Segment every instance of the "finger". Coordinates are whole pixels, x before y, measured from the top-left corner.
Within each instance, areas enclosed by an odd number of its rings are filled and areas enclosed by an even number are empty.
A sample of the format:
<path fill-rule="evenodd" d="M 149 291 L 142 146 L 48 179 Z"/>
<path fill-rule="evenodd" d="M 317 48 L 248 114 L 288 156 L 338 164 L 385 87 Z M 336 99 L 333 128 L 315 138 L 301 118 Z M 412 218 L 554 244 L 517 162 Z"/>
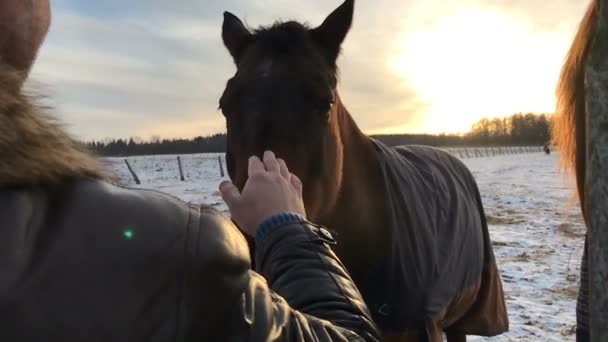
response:
<path fill-rule="evenodd" d="M 265 171 L 264 165 L 262 162 L 257 156 L 253 156 L 249 158 L 248 172 L 248 176 L 251 177 L 253 174 L 266 172 Z"/>
<path fill-rule="evenodd" d="M 231 181 L 225 181 L 220 184 L 219 189 L 222 197 L 224 201 L 228 207 L 231 212 L 235 209 L 239 202 L 240 198 L 240 193 L 238 189 Z"/>
<path fill-rule="evenodd" d="M 280 172 L 283 177 L 284 178 L 289 181 L 291 177 L 291 173 L 290 173 L 288 168 L 284 160 L 280 158 L 277 159 L 280 168 Z"/>
<path fill-rule="evenodd" d="M 265 167 L 268 172 L 276 173 L 280 173 L 280 167 L 275 155 L 272 151 L 265 151 L 263 156 Z"/>
<path fill-rule="evenodd" d="M 300 196 L 301 197 L 303 197 L 303 186 L 301 181 L 296 175 L 292 174 L 291 175 L 290 183 L 296 190 Z"/>

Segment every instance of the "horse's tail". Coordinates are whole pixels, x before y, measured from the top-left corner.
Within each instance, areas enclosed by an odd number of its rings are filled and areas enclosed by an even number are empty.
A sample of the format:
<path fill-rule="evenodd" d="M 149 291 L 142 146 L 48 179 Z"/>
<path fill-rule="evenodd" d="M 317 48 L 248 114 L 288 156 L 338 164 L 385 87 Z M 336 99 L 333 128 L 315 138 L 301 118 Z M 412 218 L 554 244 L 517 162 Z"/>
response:
<path fill-rule="evenodd" d="M 553 142 L 560 148 L 562 165 L 567 171 L 574 171 L 576 177 L 578 193 L 583 214 L 586 217 L 585 184 L 586 162 L 586 122 L 584 78 L 586 61 L 592 40 L 597 27 L 599 7 L 599 0 L 592 0 L 581 22 L 565 60 L 556 89 L 557 102 L 556 115 L 553 125 Z"/>

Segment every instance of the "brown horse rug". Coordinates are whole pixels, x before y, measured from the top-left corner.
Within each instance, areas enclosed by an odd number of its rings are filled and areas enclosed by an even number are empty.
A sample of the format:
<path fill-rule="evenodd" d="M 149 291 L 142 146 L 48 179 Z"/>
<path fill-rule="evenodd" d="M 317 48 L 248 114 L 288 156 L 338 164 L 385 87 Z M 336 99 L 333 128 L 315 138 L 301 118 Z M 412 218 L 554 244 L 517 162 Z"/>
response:
<path fill-rule="evenodd" d="M 374 139 L 378 157 L 385 181 L 391 239 L 386 262 L 373 273 L 378 275 L 364 284 L 359 284 L 377 323 L 383 331 L 401 332 L 428 328 L 430 322 L 457 332 L 476 335 L 492 336 L 508 330 L 508 320 L 500 276 L 497 270 L 486 221 L 477 185 L 471 173 L 461 161 L 447 153 L 435 148 L 421 146 L 403 146 L 391 148 Z"/>

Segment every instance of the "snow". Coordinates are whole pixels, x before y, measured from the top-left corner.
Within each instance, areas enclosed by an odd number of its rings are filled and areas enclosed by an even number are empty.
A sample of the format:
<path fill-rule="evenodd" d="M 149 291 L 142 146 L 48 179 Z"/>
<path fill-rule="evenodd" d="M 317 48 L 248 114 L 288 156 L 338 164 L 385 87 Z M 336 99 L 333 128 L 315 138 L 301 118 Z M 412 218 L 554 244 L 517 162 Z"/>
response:
<path fill-rule="evenodd" d="M 501 272 L 510 318 L 510 332 L 491 338 L 469 337 L 472 341 L 575 341 L 575 312 L 576 298 L 585 231 L 583 222 L 571 183 L 566 176 L 558 172 L 558 156 L 554 153 L 549 156 L 538 153 L 501 155 L 478 158 L 466 158 L 462 161 L 471 169 L 478 182 L 485 208 L 498 265 Z M 211 205 L 223 211 L 227 210 L 217 191 L 219 183 L 226 178 L 220 175 L 218 157 L 225 163 L 223 155 L 216 154 L 182 155 L 185 182 L 180 181 L 176 156 L 127 157 L 142 183 L 139 187 L 135 184 L 122 158 L 108 158 L 104 160 L 122 185 L 152 189 L 165 192 L 191 203 Z"/>
<path fill-rule="evenodd" d="M 472 171 L 479 185 L 490 228 L 490 232 L 507 299 L 511 328 L 507 334 L 484 340 L 493 341 L 575 341 L 575 312 L 579 273 L 584 241 L 585 228 L 572 185 L 565 175 L 558 172 L 558 157 L 555 153 L 549 156 L 539 153 L 535 153 L 463 160 Z"/>
<path fill-rule="evenodd" d="M 129 187 L 158 190 L 172 195 L 190 203 L 210 205 L 222 211 L 228 210 L 220 197 L 218 190 L 219 184 L 224 180 L 228 180 L 224 154 L 193 154 L 191 155 L 180 155 L 185 182 L 180 180 L 177 155 L 140 156 L 124 158 L 107 158 L 103 160 L 111 172 L 115 176 L 118 183 Z M 136 184 L 125 163 L 126 158 L 141 182 L 141 186 Z M 222 178 L 218 158 L 220 158 L 226 175 Z"/>

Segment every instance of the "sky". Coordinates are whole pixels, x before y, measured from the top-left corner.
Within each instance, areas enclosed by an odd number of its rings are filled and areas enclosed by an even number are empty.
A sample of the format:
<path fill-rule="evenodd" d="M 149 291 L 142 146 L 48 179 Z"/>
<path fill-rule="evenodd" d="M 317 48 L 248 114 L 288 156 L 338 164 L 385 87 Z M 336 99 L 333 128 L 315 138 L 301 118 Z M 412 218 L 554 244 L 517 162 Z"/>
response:
<path fill-rule="evenodd" d="M 365 133 L 460 133 L 468 131 L 473 123 L 482 117 L 511 115 L 516 112 L 552 113 L 555 106 L 554 90 L 562 63 L 588 1 L 573 0 L 357 0 L 355 7 L 355 18 L 338 63 L 341 70 L 339 89 L 343 102 Z M 47 96 L 47 103 L 73 134 L 84 140 L 136 137 L 188 138 L 225 131 L 225 123 L 217 104 L 226 82 L 234 73 L 235 67 L 221 40 L 222 13 L 228 9 L 253 28 L 279 20 L 296 20 L 316 26 L 342 2 L 338 0 L 105 0 L 52 0 L 53 23 L 29 82 L 30 88 Z"/>

